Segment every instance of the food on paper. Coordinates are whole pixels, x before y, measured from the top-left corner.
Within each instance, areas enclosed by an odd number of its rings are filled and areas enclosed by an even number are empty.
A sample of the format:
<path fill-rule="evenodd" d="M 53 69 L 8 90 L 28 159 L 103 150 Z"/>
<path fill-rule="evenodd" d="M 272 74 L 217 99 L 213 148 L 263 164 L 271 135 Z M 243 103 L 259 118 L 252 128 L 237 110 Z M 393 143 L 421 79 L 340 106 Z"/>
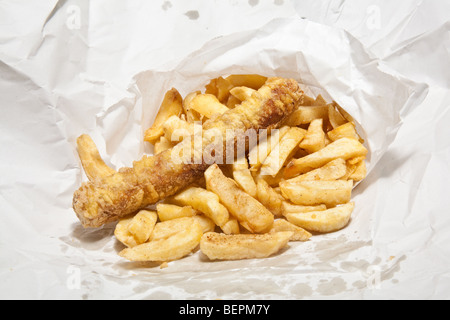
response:
<path fill-rule="evenodd" d="M 323 211 L 327 209 L 326 205 L 322 204 L 314 206 L 307 206 L 292 204 L 291 202 L 287 201 L 283 201 L 281 205 L 282 209 L 282 215 L 285 216 L 289 213 L 300 213 L 316 211 Z"/>
<path fill-rule="evenodd" d="M 327 119 L 328 115 L 328 108 L 325 104 L 325 106 L 301 106 L 297 108 L 289 118 L 287 118 L 283 124 L 291 127 L 295 126 L 304 125 L 310 124 L 313 120 L 320 119 Z"/>
<path fill-rule="evenodd" d="M 309 240 L 312 236 L 312 234 L 304 229 L 284 219 L 278 219 L 276 220 L 275 220 L 272 227 L 269 232 L 270 233 L 283 232 L 285 231 L 292 232 L 292 234 L 289 239 L 291 241 L 305 241 Z"/>
<path fill-rule="evenodd" d="M 211 191 L 206 190 L 202 188 L 195 187 L 191 187 L 182 191 L 169 199 L 167 200 L 170 202 L 185 206 L 190 206 L 195 209 L 203 213 L 215 222 L 219 226 L 224 225 L 229 219 L 229 213 L 227 209 L 219 200 L 219 196 Z"/>
<path fill-rule="evenodd" d="M 353 187 L 353 181 L 349 180 L 345 181 L 341 180 L 326 181 L 320 180 L 314 180 L 310 181 L 285 181 L 280 184 L 281 194 L 287 199 L 288 199 L 295 204 L 309 206 L 324 204 L 328 207 L 333 207 L 337 205 L 349 202 L 351 199 L 351 194 Z"/>
<path fill-rule="evenodd" d="M 355 125 L 351 122 L 347 122 L 335 128 L 327 133 L 330 140 L 334 141 L 338 140 L 342 138 L 352 138 L 356 140 L 360 141 L 361 139 L 357 133 L 356 130 Z"/>
<path fill-rule="evenodd" d="M 182 98 L 179 92 L 174 88 L 173 88 L 167 92 L 160 107 L 152 126 L 145 132 L 144 140 L 153 143 L 163 135 L 163 130 L 162 126 L 166 120 L 173 116 L 177 116 L 181 115 L 182 111 Z"/>
<path fill-rule="evenodd" d="M 306 96 L 295 79 L 269 78 L 255 74 L 220 76 L 209 81 L 203 89 L 190 92 L 183 98 L 175 87 L 166 92 L 153 124 L 145 132 L 144 140 L 154 146 L 154 154 L 134 162 L 132 167 L 115 170 L 106 165 L 89 135 L 81 135 L 77 141 L 78 153 L 88 180 L 74 194 L 73 207 L 84 227 L 98 227 L 108 222 L 119 220 L 113 235 L 126 247 L 118 254 L 129 261 L 152 261 L 167 267 L 167 262 L 186 257 L 199 250 L 211 260 L 232 260 L 265 258 L 280 252 L 291 241 L 309 241 L 319 234 L 338 231 L 348 224 L 355 207 L 351 199 L 353 186 L 367 176 L 366 159 L 368 152 L 351 116 L 334 101 L 329 102 L 321 95 L 314 97 Z"/>
<path fill-rule="evenodd" d="M 84 134 L 80 136 L 77 140 L 77 149 L 82 165 L 87 176 L 90 181 L 95 181 L 95 180 L 110 176 L 117 172 L 111 168 L 107 166 L 101 157 L 96 146 L 92 140 L 90 136 Z"/>
<path fill-rule="evenodd" d="M 325 133 L 323 129 L 323 119 L 314 119 L 310 124 L 304 138 L 300 144 L 300 148 L 304 149 L 307 153 L 313 153 L 318 151 L 324 148 L 326 144 Z"/>
<path fill-rule="evenodd" d="M 203 149 L 192 148 L 190 139 L 184 139 L 179 145 L 151 157 L 145 156 L 139 161 L 134 162 L 133 167 L 121 169 L 113 175 L 85 183 L 74 193 L 73 202 L 73 208 L 84 227 L 98 227 L 126 216 L 175 194 L 201 177 L 210 164 L 205 162 L 203 158 Z M 208 120 L 203 123 L 203 131 L 214 130 L 222 133 L 222 137 L 227 137 L 226 132 L 232 132 L 222 144 L 227 147 L 227 142 L 233 145 L 237 137 L 249 129 L 258 130 L 276 126 L 292 113 L 304 94 L 295 80 L 278 78 L 269 78 L 250 98 L 219 116 Z M 180 161 L 177 151 L 186 150 L 191 150 L 190 154 L 182 154 L 189 161 Z M 202 147 L 211 145 L 213 141 L 201 135 Z"/>
<path fill-rule="evenodd" d="M 118 240 L 128 247 L 132 247 L 136 246 L 145 242 L 149 239 L 155 225 L 157 221 L 157 216 L 155 212 L 145 210 L 141 210 L 134 216 L 129 218 L 121 219 L 116 226 L 114 234 Z"/>
<path fill-rule="evenodd" d="M 119 255 L 130 261 L 137 261 L 144 262 L 151 261 L 160 262 L 177 260 L 190 254 L 198 245 L 203 234 L 202 227 L 198 222 L 195 221 L 185 229 L 167 238 L 152 241 L 138 245 L 132 248 L 127 248 L 121 251 Z"/>
<path fill-rule="evenodd" d="M 157 212 L 159 220 L 162 221 L 170 220 L 179 218 L 184 217 L 191 217 L 196 215 L 200 213 L 200 211 L 199 211 L 188 205 L 189 206 L 179 206 L 171 204 L 161 203 L 159 203 L 156 207 Z"/>
<path fill-rule="evenodd" d="M 261 258 L 266 258 L 278 252 L 288 244 L 289 240 L 294 233 L 290 231 L 286 231 L 282 232 L 278 232 L 261 234 L 242 234 L 228 235 L 221 233 L 210 232 L 203 235 L 200 242 L 200 251 L 212 260 L 235 260 Z"/>
<path fill-rule="evenodd" d="M 348 171 L 346 162 L 343 158 L 339 158 L 329 162 L 322 167 L 313 170 L 285 181 L 288 182 L 296 182 L 312 180 L 322 180 L 329 181 L 336 180 L 340 179 L 346 175 Z"/>
<path fill-rule="evenodd" d="M 163 123 L 162 127 L 164 136 L 168 141 L 173 142 L 181 142 L 184 138 L 192 136 L 195 132 L 195 128 L 196 128 L 194 123 L 190 123 L 182 119 L 178 116 L 173 115 L 169 118 Z"/>
<path fill-rule="evenodd" d="M 256 197 L 257 193 L 257 188 L 256 183 L 253 177 L 249 168 L 247 159 L 245 157 L 241 157 L 234 162 L 232 166 L 232 170 L 233 178 L 240 187 L 252 197 Z"/>
<path fill-rule="evenodd" d="M 251 97 L 251 95 L 256 91 L 253 89 L 245 86 L 241 86 L 239 87 L 235 87 L 230 90 L 230 94 L 237 98 L 240 101 L 244 101 L 249 98 Z"/>
<path fill-rule="evenodd" d="M 264 175 L 268 175 L 274 177 L 278 174 L 285 164 L 290 156 L 301 146 L 300 143 L 304 138 L 306 133 L 305 130 L 297 127 L 291 127 L 283 136 L 281 140 L 269 154 L 262 165 L 261 171 Z"/>
<path fill-rule="evenodd" d="M 238 234 L 240 233 L 240 229 L 238 220 L 235 218 L 230 218 L 229 221 L 220 227 L 222 231 L 226 234 Z"/>
<path fill-rule="evenodd" d="M 256 172 L 262 165 L 266 160 L 272 150 L 276 148 L 279 142 L 283 140 L 284 135 L 289 131 L 290 127 L 284 126 L 279 129 L 274 130 L 269 132 L 266 131 L 262 134 L 266 137 L 259 137 L 258 144 L 251 149 L 248 156 L 250 162 L 251 170 Z"/>
<path fill-rule="evenodd" d="M 274 190 L 263 178 L 259 177 L 257 180 L 257 197 L 258 201 L 262 203 L 267 209 L 271 211 L 274 216 L 278 216 L 282 215 L 282 205 L 285 199 L 282 195 Z"/>
<path fill-rule="evenodd" d="M 194 110 L 203 116 L 207 118 L 211 118 L 215 115 L 219 115 L 224 113 L 230 109 L 220 102 L 217 97 L 211 94 L 197 94 L 190 102 L 190 110 Z"/>
<path fill-rule="evenodd" d="M 351 217 L 351 215 L 354 209 L 354 202 L 350 202 L 340 206 L 321 211 L 317 211 L 302 213 L 290 213 L 286 215 L 287 220 L 296 225 L 310 231 L 315 232 L 324 233 L 338 231 L 347 225 Z"/>
<path fill-rule="evenodd" d="M 154 154 L 158 154 L 163 152 L 174 147 L 174 143 L 167 139 L 166 137 L 162 136 L 159 139 L 159 141 L 155 142 L 154 147 Z"/>
<path fill-rule="evenodd" d="M 206 183 L 207 189 L 218 195 L 221 203 L 223 203 L 229 211 L 239 222 L 244 228 L 253 233 L 261 233 L 266 232 L 271 228 L 274 218 L 272 213 L 267 208 L 254 198 L 241 189 L 239 187 L 235 181 L 225 176 L 216 163 L 209 167 L 205 172 Z"/>
<path fill-rule="evenodd" d="M 330 144 L 318 151 L 301 158 L 292 160 L 287 166 L 285 172 L 285 177 L 287 178 L 295 176 L 321 167 L 333 160 L 340 158 L 345 160 L 366 155 L 368 151 L 360 142 L 353 139 L 346 138 L 342 138 Z"/>

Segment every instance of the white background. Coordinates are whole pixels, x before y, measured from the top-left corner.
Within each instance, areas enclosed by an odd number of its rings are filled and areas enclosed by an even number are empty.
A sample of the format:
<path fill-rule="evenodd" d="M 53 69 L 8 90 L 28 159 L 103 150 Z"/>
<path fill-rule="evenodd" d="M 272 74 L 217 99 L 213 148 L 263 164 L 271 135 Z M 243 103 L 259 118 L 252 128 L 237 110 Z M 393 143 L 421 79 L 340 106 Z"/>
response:
<path fill-rule="evenodd" d="M 133 299 L 200 298 L 281 298 L 288 299 L 367 298 L 450 299 L 450 199 L 447 187 L 450 176 L 450 20 L 450 1 L 425 0 L 379 1 L 360 0 L 320 1 L 255 0 L 135 1 L 48 1 L 0 0 L 0 190 L 0 298 L 63 299 L 129 298 Z M 360 246 L 374 248 L 372 259 L 361 259 L 345 250 L 346 242 L 341 233 L 328 236 L 330 270 L 318 269 L 312 264 L 283 273 L 283 268 L 275 268 L 273 280 L 234 268 L 229 271 L 235 281 L 221 282 L 221 269 L 212 267 L 205 275 L 195 274 L 188 278 L 174 266 L 161 270 L 157 268 L 133 268 L 119 260 L 106 266 L 119 247 L 111 242 L 111 227 L 93 231 L 82 230 L 70 208 L 72 193 L 83 180 L 73 141 L 83 132 L 91 132 L 101 152 L 111 165 L 127 165 L 145 150 L 138 137 L 129 137 L 131 147 L 119 155 L 120 143 L 114 144 L 113 132 L 103 133 L 94 129 L 109 120 L 105 113 L 114 112 L 113 104 L 126 99 L 132 107 L 134 98 L 128 90 L 136 74 L 144 70 L 168 70 L 211 39 L 236 32 L 261 28 L 274 18 L 297 17 L 344 29 L 364 44 L 368 52 L 404 77 L 429 86 L 429 92 L 423 103 L 407 115 L 394 142 L 357 192 L 362 192 L 370 185 L 377 189 L 370 228 L 371 241 Z M 116 271 L 108 274 L 102 272 L 102 267 L 82 258 L 84 250 L 97 255 L 96 264 L 104 258 L 104 266 Z M 86 111 L 99 110 L 98 118 L 85 119 Z M 357 278 L 351 285 L 341 281 L 347 277 Z M 200 278 L 203 285 L 198 289 L 192 289 Z M 295 286 L 286 286 L 295 277 Z M 116 134 L 123 129 L 117 124 Z"/>

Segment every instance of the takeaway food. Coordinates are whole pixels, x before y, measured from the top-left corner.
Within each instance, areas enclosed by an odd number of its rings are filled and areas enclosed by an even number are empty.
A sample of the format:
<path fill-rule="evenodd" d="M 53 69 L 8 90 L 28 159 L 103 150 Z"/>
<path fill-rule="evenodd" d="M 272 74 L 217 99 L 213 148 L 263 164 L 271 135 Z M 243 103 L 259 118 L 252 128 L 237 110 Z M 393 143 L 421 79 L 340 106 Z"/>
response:
<path fill-rule="evenodd" d="M 118 254 L 127 260 L 164 262 L 180 259 L 198 250 L 211 260 L 266 258 L 285 248 L 290 241 L 309 241 L 316 234 L 340 230 L 348 224 L 355 206 L 351 199 L 354 183 L 365 178 L 366 173 L 365 160 L 368 153 L 350 115 L 334 102 L 329 103 L 320 95 L 314 98 L 305 95 L 294 79 L 270 78 L 259 75 L 233 75 L 212 79 L 204 88 L 187 94 L 184 99 L 174 87 L 166 93 L 154 122 L 146 131 L 144 140 L 155 146 L 154 156 L 145 156 L 130 167 L 116 171 L 105 164 L 89 135 L 82 135 L 78 140 L 78 149 L 81 162 L 89 180 L 74 193 L 73 207 L 84 227 L 98 227 L 108 222 L 119 220 L 115 230 L 115 237 L 127 247 Z"/>

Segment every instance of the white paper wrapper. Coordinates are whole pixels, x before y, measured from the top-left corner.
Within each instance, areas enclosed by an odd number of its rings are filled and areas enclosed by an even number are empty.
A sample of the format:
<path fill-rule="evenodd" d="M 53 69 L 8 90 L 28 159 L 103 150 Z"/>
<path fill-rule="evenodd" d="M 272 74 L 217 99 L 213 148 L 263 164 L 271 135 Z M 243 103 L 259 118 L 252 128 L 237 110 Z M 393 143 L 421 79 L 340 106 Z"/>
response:
<path fill-rule="evenodd" d="M 2 211 L 15 214 L 3 216 L 0 224 L 2 283 L 10 295 L 32 298 L 48 298 L 217 299 L 270 299 L 396 297 L 396 289 L 391 289 L 405 277 L 404 264 L 410 257 L 386 244 L 397 231 L 397 224 L 408 223 L 405 212 L 419 210 L 421 198 L 415 198 L 413 190 L 422 180 L 411 177 L 412 187 L 394 184 L 396 192 L 389 203 L 398 195 L 410 194 L 405 208 L 399 203 L 397 207 L 405 216 L 388 218 L 384 200 L 389 183 L 389 165 L 379 166 L 380 159 L 392 156 L 387 153 L 405 119 L 413 115 L 428 93 L 428 85 L 416 83 L 396 73 L 381 61 L 371 58 L 362 45 L 347 32 L 297 18 L 275 20 L 260 29 L 237 33 L 209 41 L 199 50 L 185 57 L 175 68 L 170 64 L 139 72 L 127 92 L 110 87 L 100 93 L 93 79 L 92 88 L 79 88 L 71 92 L 69 77 L 57 89 L 65 93 L 58 97 L 46 91 L 40 79 L 33 81 L 9 64 L 0 64 L 1 70 L 11 78 L 2 80 L 2 88 L 6 93 L 16 82 L 23 86 L 15 92 L 23 109 L 11 110 L 10 119 L 20 119 L 19 111 L 28 109 L 35 117 L 27 117 L 22 129 L 4 127 L 15 135 L 16 146 L 6 137 L 11 151 L 2 153 L 3 163 L 16 163 L 10 166 L 2 197 Z M 198 252 L 184 259 L 169 263 L 169 268 L 161 269 L 156 265 L 129 263 L 116 254 L 123 248 L 113 237 L 114 223 L 95 230 L 83 230 L 70 207 L 73 192 L 85 179 L 75 153 L 75 138 L 82 133 L 90 133 L 108 163 L 116 167 L 130 166 L 132 162 L 151 150 L 142 140 L 143 132 L 151 123 L 166 90 L 176 87 L 183 95 L 203 87 L 212 77 L 238 73 L 250 73 L 296 78 L 313 95 L 320 93 L 328 100 L 335 100 L 354 117 L 370 151 L 368 166 L 369 176 L 355 190 L 353 198 L 357 206 L 349 226 L 338 232 L 314 237 L 307 243 L 290 243 L 288 249 L 268 259 L 219 262 L 209 262 Z M 434 95 L 426 100 L 441 107 L 447 94 L 434 88 Z M 47 109 L 33 110 L 34 100 L 25 94 L 31 91 Z M 405 229 L 400 235 L 420 243 L 420 237 L 414 237 L 414 227 L 410 233 Z M 440 278 L 446 276 L 441 263 L 433 269 Z M 65 146 L 44 149 L 52 151 L 51 157 L 43 154 L 39 146 Z M 406 278 L 410 279 L 415 269 L 409 264 Z M 407 295 L 411 286 L 403 285 L 402 296 Z M 429 292 L 439 285 L 426 285 Z M 410 165 L 406 170 L 414 170 L 419 166 Z M 40 215 L 21 214 L 35 211 Z M 32 159 L 26 157 L 27 151 L 33 155 Z M 13 105 L 13 98 L 4 102 Z M 401 142 L 413 143 L 404 137 Z M 428 251 L 424 256 L 435 256 Z M 410 222 L 413 227 L 421 224 Z"/>
<path fill-rule="evenodd" d="M 165 92 L 175 86 L 183 96 L 192 91 L 204 88 L 210 79 L 223 75 L 242 73 L 293 78 L 303 84 L 307 93 L 314 96 L 320 93 L 329 101 L 335 100 L 354 117 L 370 151 L 367 171 L 371 171 L 393 140 L 401 124 L 402 115 L 420 102 L 426 92 L 426 87 L 388 74 L 381 70 L 378 61 L 370 59 L 361 45 L 346 32 L 298 19 L 274 20 L 260 30 L 235 34 L 210 41 L 198 51 L 188 56 L 175 69 L 161 72 L 147 71 L 136 76 L 136 101 L 134 105 L 125 100 L 104 111 L 98 123 L 106 144 L 106 150 L 119 158 L 131 141 L 151 123 Z M 156 298 L 162 291 L 170 298 L 216 297 L 243 298 L 274 298 L 285 296 L 296 298 L 310 295 L 314 292 L 326 295 L 340 292 L 353 286 L 366 285 L 364 276 L 355 272 L 337 275 L 347 268 L 355 271 L 366 272 L 369 265 L 383 262 L 370 245 L 370 228 L 368 210 L 359 200 L 358 191 L 355 196 L 356 209 L 350 226 L 339 232 L 322 236 L 315 236 L 309 243 L 291 243 L 289 249 L 271 259 L 243 261 L 209 262 L 198 252 L 188 258 L 170 263 L 169 268 L 161 270 L 155 265 L 142 266 L 124 261 L 118 261 L 105 270 L 115 273 L 137 274 L 128 281 L 143 288 L 148 298 Z M 152 289 L 142 284 L 148 272 L 154 274 Z M 82 235 L 97 233 L 96 231 L 80 231 Z M 309 274 L 310 281 L 306 281 L 300 274 Z M 99 261 L 95 258 L 89 265 L 98 265 Z M 185 292 L 179 294 L 175 293 L 181 286 Z M 352 260 L 351 256 L 359 258 L 357 263 Z M 364 192 L 370 196 L 370 186 Z M 175 281 L 171 286 L 166 283 Z"/>

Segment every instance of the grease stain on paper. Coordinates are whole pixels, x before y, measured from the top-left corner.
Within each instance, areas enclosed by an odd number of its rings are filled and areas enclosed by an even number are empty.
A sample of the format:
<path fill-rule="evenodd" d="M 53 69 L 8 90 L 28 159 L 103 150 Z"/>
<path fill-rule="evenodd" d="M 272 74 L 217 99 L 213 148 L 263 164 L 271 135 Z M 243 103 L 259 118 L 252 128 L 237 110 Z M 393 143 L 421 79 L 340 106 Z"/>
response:
<path fill-rule="evenodd" d="M 162 4 L 162 8 L 165 12 L 166 11 L 170 8 L 172 7 L 172 3 L 170 1 L 166 1 Z"/>
<path fill-rule="evenodd" d="M 192 11 L 188 11 L 185 13 L 185 17 L 186 16 L 191 20 L 197 20 L 199 17 L 200 16 L 198 11 L 196 10 L 190 10 Z"/>
<path fill-rule="evenodd" d="M 346 283 L 341 277 L 335 277 L 328 281 L 326 280 L 321 281 L 318 286 L 317 285 L 316 291 L 322 295 L 332 295 L 337 294 L 343 292 L 348 289 L 347 288 Z"/>
<path fill-rule="evenodd" d="M 381 281 L 384 281 L 392 279 L 395 282 L 394 280 L 399 281 L 397 279 L 393 279 L 394 275 L 401 270 L 401 263 L 408 257 L 405 255 L 403 255 L 398 258 L 398 259 L 394 264 L 386 266 L 383 270 L 381 274 Z"/>
<path fill-rule="evenodd" d="M 314 251 L 318 253 L 317 256 L 318 259 L 323 262 L 333 262 L 348 257 L 349 254 L 363 247 L 372 245 L 372 241 L 348 241 L 347 237 L 343 234 L 335 239 L 329 240 L 325 240 L 315 243 Z"/>
<path fill-rule="evenodd" d="M 393 283 L 398 283 L 398 279 L 394 279 L 395 274 L 400 270 L 400 263 L 406 259 L 405 254 L 397 259 L 390 257 L 385 260 L 378 256 L 376 256 L 371 259 L 352 259 L 352 253 L 360 249 L 367 250 L 363 248 L 372 246 L 372 241 L 351 241 L 343 234 L 333 239 L 325 239 L 314 244 L 314 251 L 318 260 L 310 265 L 316 270 L 325 273 L 332 273 L 339 272 L 343 275 L 320 279 L 311 291 L 308 285 L 301 283 L 292 287 L 291 292 L 294 295 L 303 298 L 317 294 L 324 296 L 333 296 L 353 289 L 362 290 L 368 288 L 372 285 L 378 285 L 389 280 Z M 350 275 L 358 275 L 362 278 L 352 280 Z"/>
<path fill-rule="evenodd" d="M 259 0 L 248 0 L 249 5 L 253 7 L 259 4 Z"/>
<path fill-rule="evenodd" d="M 310 297 L 313 293 L 312 287 L 305 283 L 298 283 L 292 287 L 290 291 L 292 296 L 293 295 L 294 295 L 296 299 L 301 299 L 306 297 Z"/>

